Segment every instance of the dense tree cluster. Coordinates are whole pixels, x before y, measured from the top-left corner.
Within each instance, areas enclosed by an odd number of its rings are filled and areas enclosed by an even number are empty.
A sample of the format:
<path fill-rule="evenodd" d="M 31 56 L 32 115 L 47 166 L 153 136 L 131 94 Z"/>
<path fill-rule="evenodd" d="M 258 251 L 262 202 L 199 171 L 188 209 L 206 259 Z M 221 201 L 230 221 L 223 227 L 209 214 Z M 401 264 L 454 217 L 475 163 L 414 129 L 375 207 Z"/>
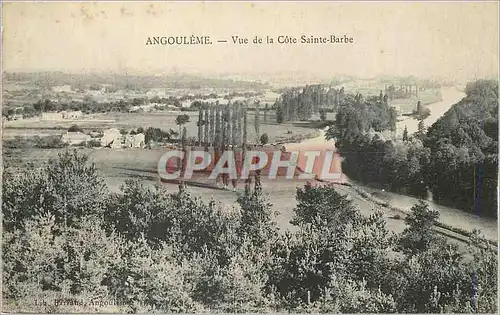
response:
<path fill-rule="evenodd" d="M 390 235 L 380 212 L 364 217 L 347 197 L 338 193 L 333 186 L 313 186 L 309 184 L 297 190 L 297 204 L 293 221 L 297 231 L 281 233 L 276 225 L 275 214 L 258 179 L 241 194 L 233 208 L 191 196 L 182 184 L 177 192 L 168 192 L 160 187 L 150 187 L 135 181 L 127 181 L 119 194 L 109 193 L 102 179 L 84 157 L 68 151 L 42 169 L 19 172 L 5 171 L 2 203 L 3 219 L 3 310 L 15 312 L 199 312 L 340 312 L 345 313 L 438 312 L 493 313 L 497 311 L 497 254 L 486 246 L 484 240 L 476 232 L 470 239 L 469 259 L 464 259 L 464 254 L 436 234 L 433 228 L 437 215 L 423 203 L 415 205 L 406 220 L 408 227 L 402 234 Z M 39 303 L 56 299 L 65 303 Z"/>
<path fill-rule="evenodd" d="M 353 179 L 368 183 L 377 183 L 392 190 L 420 195 L 425 194 L 425 187 L 421 183 L 420 165 L 429 159 L 429 151 L 423 149 L 421 141 L 413 137 L 412 142 L 400 143 L 394 143 L 390 136 L 386 140 L 381 132 L 387 130 L 395 132 L 397 114 L 394 108 L 388 106 L 388 96 L 369 97 L 365 99 L 361 94 L 352 95 L 348 94 L 337 111 L 335 124 L 327 132 L 327 138 L 336 138 L 336 146 L 344 157 L 343 172 Z"/>
<path fill-rule="evenodd" d="M 131 131 L 131 135 L 132 134 L 144 133 L 145 137 L 145 142 L 146 144 L 157 143 L 165 142 L 166 141 L 170 141 L 174 136 L 178 136 L 179 134 L 175 131 L 171 129 L 169 131 L 165 131 L 159 128 L 150 127 L 145 130 L 143 128 L 139 128 L 135 131 Z"/>
<path fill-rule="evenodd" d="M 110 102 L 105 102 L 99 103 L 86 96 L 81 102 L 74 101 L 66 102 L 56 102 L 48 99 L 40 100 L 33 104 L 24 106 L 20 108 L 5 107 L 2 113 L 3 116 L 9 118 L 16 114 L 20 115 L 24 118 L 29 118 L 44 112 L 78 111 L 89 113 L 121 112 L 128 112 L 131 107 L 138 104 L 140 105 L 144 104 L 144 99 L 122 100 Z"/>
<path fill-rule="evenodd" d="M 273 106 L 276 111 L 277 122 L 280 123 L 291 121 L 306 120 L 319 113 L 321 108 L 334 109 L 343 101 L 344 93 L 344 88 L 339 89 L 331 88 L 326 88 L 322 85 L 310 85 L 303 88 L 293 88 L 286 91 L 280 96 Z"/>
<path fill-rule="evenodd" d="M 5 117 L 9 118 L 14 116 L 15 115 L 19 115 L 24 118 L 28 118 L 36 116 L 37 112 L 33 106 L 26 106 L 14 108 L 13 107 L 8 105 L 9 104 L 4 104 L 4 106 L 2 106 L 2 116 Z"/>
<path fill-rule="evenodd" d="M 11 155 L 13 150 L 18 149 L 30 149 L 34 148 L 45 149 L 62 148 L 69 145 L 66 143 L 64 143 L 59 135 L 52 135 L 48 136 L 43 136 L 25 137 L 17 136 L 12 139 L 5 139 L 2 141 L 3 155 L 7 156 Z M 4 158 L 4 163 L 6 162 Z"/>
<path fill-rule="evenodd" d="M 158 109 L 162 109 L 161 104 L 169 104 L 179 107 L 181 106 L 179 99 L 173 97 L 167 98 L 160 98 L 148 101 L 147 98 L 137 98 L 120 100 L 108 102 L 97 102 L 90 97 L 85 96 L 82 101 L 71 101 L 67 102 L 63 101 L 53 101 L 48 99 L 40 100 L 31 105 L 27 105 L 21 108 L 6 108 L 3 112 L 3 116 L 10 117 L 15 114 L 21 115 L 26 118 L 45 112 L 77 111 L 81 111 L 85 113 L 125 112 L 128 112 L 134 106 L 144 105 L 151 101 L 151 102 L 160 104 L 155 107 Z"/>
<path fill-rule="evenodd" d="M 395 131 L 397 114 L 395 109 L 388 105 L 388 96 L 373 96 L 366 98 L 359 94 L 353 95 L 348 93 L 344 98 L 337 110 L 335 124 L 327 131 L 327 137 L 337 139 L 337 146 L 345 148 L 358 137 L 366 134 L 371 130 L 379 132 L 385 130 Z"/>

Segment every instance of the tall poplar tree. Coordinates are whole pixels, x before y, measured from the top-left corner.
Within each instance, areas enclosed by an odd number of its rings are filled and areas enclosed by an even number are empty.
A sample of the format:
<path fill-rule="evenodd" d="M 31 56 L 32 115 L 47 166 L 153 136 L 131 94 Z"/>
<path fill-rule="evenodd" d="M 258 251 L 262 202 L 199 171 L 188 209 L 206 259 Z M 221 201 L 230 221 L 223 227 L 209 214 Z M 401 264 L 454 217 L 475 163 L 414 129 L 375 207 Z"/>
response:
<path fill-rule="evenodd" d="M 268 104 L 266 103 L 264 110 L 264 118 L 263 116 L 264 123 L 267 123 L 267 120 L 269 108 Z"/>
<path fill-rule="evenodd" d="M 219 104 L 216 104 L 215 113 L 215 126 L 214 143 L 214 147 L 218 149 L 219 151 L 222 138 L 221 137 L 222 135 L 221 130 L 222 132 L 221 115 L 221 108 Z"/>
<path fill-rule="evenodd" d="M 243 119 L 242 142 L 242 156 L 244 160 L 244 158 L 246 154 L 247 138 L 247 107 L 246 103 L 242 109 L 243 115 Z"/>
<path fill-rule="evenodd" d="M 215 120 L 216 122 L 215 115 L 215 106 L 212 104 L 210 107 L 210 122 L 209 137 L 209 141 L 212 147 L 214 146 L 215 140 Z"/>
<path fill-rule="evenodd" d="M 408 134 L 407 126 L 405 124 L 405 128 L 403 132 L 403 140 L 404 142 L 408 142 L 409 139 Z"/>
<path fill-rule="evenodd" d="M 204 135 L 205 151 L 208 151 L 209 141 L 209 130 L 210 126 L 209 111 L 207 107 L 205 105 L 204 110 L 204 123 L 205 121 L 204 130 Z"/>
<path fill-rule="evenodd" d="M 255 113 L 254 124 L 256 135 L 256 143 L 260 142 L 259 141 L 260 135 L 260 103 L 257 101 L 255 104 Z"/>
<path fill-rule="evenodd" d="M 237 140 L 237 115 L 238 117 L 237 110 L 237 104 L 232 104 L 234 105 L 230 108 L 231 116 L 231 144 L 233 147 L 237 145 L 238 141 Z"/>
<path fill-rule="evenodd" d="M 235 121 L 236 129 L 236 134 L 235 145 L 239 146 L 241 145 L 242 137 L 242 108 L 243 108 L 241 103 L 238 102 L 236 109 L 236 123 Z"/>
<path fill-rule="evenodd" d="M 198 111 L 199 111 L 197 126 L 198 130 L 198 140 L 199 146 L 203 146 L 202 145 L 203 128 L 205 124 L 203 118 L 203 111 L 201 106 L 200 106 Z"/>

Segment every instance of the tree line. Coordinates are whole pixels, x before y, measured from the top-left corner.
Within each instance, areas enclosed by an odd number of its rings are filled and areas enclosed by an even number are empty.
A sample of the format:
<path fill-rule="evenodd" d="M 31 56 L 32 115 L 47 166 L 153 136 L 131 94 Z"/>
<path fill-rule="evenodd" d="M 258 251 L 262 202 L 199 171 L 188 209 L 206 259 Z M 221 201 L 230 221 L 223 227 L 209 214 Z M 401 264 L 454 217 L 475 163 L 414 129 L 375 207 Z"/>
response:
<path fill-rule="evenodd" d="M 207 95 L 186 95 L 178 97 L 171 96 L 167 97 L 163 97 L 155 96 L 151 98 L 143 97 L 139 97 L 108 102 L 97 102 L 89 96 L 84 97 L 81 102 L 75 101 L 66 102 L 53 101 L 49 99 L 40 100 L 32 104 L 15 108 L 12 106 L 5 106 L 2 110 L 2 116 L 6 117 L 10 117 L 16 114 L 21 115 L 25 118 L 32 117 L 43 112 L 79 111 L 87 113 L 124 112 L 129 112 L 133 106 L 137 106 L 146 105 L 152 103 L 157 104 L 154 108 L 161 111 L 167 105 L 171 105 L 185 111 L 180 102 L 192 100 L 191 106 L 194 111 L 198 110 L 202 103 L 209 99 L 219 97 L 214 93 Z M 232 92 L 224 97 L 225 99 L 242 96 L 251 97 L 259 95 L 259 93 L 247 92 L 248 93 Z"/>

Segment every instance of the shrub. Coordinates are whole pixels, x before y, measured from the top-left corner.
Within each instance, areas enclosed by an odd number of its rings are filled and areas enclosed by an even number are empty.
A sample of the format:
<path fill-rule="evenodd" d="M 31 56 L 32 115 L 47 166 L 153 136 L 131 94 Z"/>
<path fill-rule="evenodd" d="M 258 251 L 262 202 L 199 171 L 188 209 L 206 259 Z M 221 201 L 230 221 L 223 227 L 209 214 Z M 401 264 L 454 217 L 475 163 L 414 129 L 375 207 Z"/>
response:
<path fill-rule="evenodd" d="M 7 139 L 3 140 L 3 147 L 7 149 L 27 149 L 34 148 L 49 149 L 53 149 L 62 148 L 68 146 L 68 144 L 63 142 L 60 136 L 52 135 L 54 136 L 49 136 L 41 137 L 37 136 L 31 137 L 17 137 L 14 139 Z"/>
<path fill-rule="evenodd" d="M 79 155 L 75 152 L 67 151 L 58 155 L 58 159 L 51 159 L 45 167 L 40 170 L 28 170 L 24 173 L 18 174 L 10 172 L 5 172 L 3 191 L 2 205 L 3 219 L 3 228 L 9 231 L 22 228 L 25 221 L 38 215 L 49 214 L 54 215 L 57 224 L 61 224 L 68 227 L 82 223 L 89 217 L 102 215 L 106 196 L 106 187 L 103 180 L 97 173 L 95 165 L 88 163 L 88 157 Z"/>
<path fill-rule="evenodd" d="M 436 234 L 434 227 L 440 214 L 436 211 L 430 210 L 428 204 L 420 200 L 419 203 L 413 206 L 410 214 L 406 216 L 405 221 L 408 226 L 402 233 L 399 243 L 401 249 L 405 252 L 412 254 L 420 252 L 425 252 L 429 246 L 441 240 L 441 238 Z"/>
<path fill-rule="evenodd" d="M 458 252 L 457 247 L 446 243 L 433 243 L 426 247 L 426 251 L 419 251 L 394 265 L 392 272 L 388 272 L 391 291 L 398 305 L 398 312 L 424 313 L 431 312 L 440 312 L 440 308 L 445 306 L 453 301 L 453 292 L 458 288 L 465 289 L 464 294 L 470 292 L 470 280 L 465 267 L 462 254 Z M 436 301 L 432 302 L 432 296 L 435 289 L 440 292 L 440 296 Z"/>
<path fill-rule="evenodd" d="M 262 145 L 266 145 L 269 141 L 269 137 L 268 137 L 267 133 L 263 133 L 260 138 L 260 142 Z"/>
<path fill-rule="evenodd" d="M 35 146 L 38 148 L 48 149 L 55 148 L 62 148 L 67 146 L 68 144 L 63 142 L 60 136 L 57 136 L 53 135 L 55 136 L 39 137 L 34 138 L 36 142 Z"/>
<path fill-rule="evenodd" d="M 319 224 L 323 221 L 332 226 L 344 224 L 354 219 L 359 216 L 359 212 L 354 206 L 350 200 L 348 200 L 346 195 L 341 195 L 330 185 L 314 187 L 309 182 L 302 188 L 298 188 L 296 197 L 297 201 L 294 218 L 290 222 L 295 225 L 312 224 Z"/>
<path fill-rule="evenodd" d="M 74 124 L 76 125 L 73 125 L 68 128 L 68 132 L 82 132 L 83 134 L 83 129 L 81 129 L 78 125 Z"/>
<path fill-rule="evenodd" d="M 278 234 L 278 229 L 276 225 L 275 218 L 276 213 L 272 210 L 272 206 L 267 197 L 264 196 L 264 194 L 260 181 L 257 177 L 253 192 L 247 187 L 244 193 L 239 195 L 237 201 L 241 208 L 241 224 L 238 228 L 238 233 L 241 238 L 247 238 L 255 247 L 261 247 L 270 242 L 274 242 Z"/>
<path fill-rule="evenodd" d="M 127 306 L 127 312 L 148 312 L 157 311 L 171 313 L 183 313 L 200 311 L 201 307 L 190 297 L 191 289 L 190 283 L 184 280 L 185 276 L 190 273 L 190 266 L 187 262 L 179 263 L 175 261 L 168 246 L 161 246 L 155 250 L 150 247 L 146 239 L 140 238 L 126 244 L 121 253 L 122 263 L 113 267 L 106 281 L 110 289 L 110 294 Z"/>

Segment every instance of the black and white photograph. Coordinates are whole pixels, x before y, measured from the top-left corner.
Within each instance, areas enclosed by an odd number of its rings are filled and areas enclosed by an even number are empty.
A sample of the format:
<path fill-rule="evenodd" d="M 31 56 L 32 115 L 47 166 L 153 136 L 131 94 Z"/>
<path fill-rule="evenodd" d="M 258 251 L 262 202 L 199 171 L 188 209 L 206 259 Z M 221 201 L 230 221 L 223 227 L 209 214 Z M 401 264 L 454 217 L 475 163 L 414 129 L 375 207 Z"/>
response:
<path fill-rule="evenodd" d="M 498 169 L 499 1 L 171 1 L 2 1 L 1 88 L 1 266 L 1 313 L 254 313 L 498 313 Z"/>

